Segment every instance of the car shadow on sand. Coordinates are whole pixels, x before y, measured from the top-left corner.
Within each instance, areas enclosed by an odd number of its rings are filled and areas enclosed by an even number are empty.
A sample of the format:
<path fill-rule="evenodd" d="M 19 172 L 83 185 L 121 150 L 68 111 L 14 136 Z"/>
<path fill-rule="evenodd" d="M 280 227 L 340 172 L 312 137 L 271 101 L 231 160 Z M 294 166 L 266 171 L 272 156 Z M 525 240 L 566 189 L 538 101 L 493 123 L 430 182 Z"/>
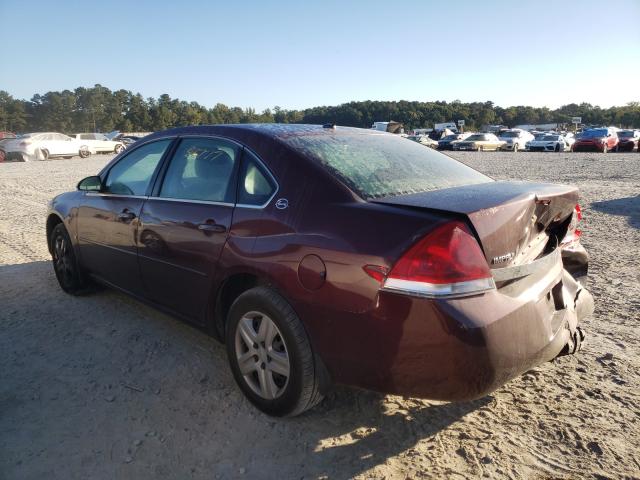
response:
<path fill-rule="evenodd" d="M 640 195 L 633 197 L 628 197 L 596 202 L 591 203 L 591 207 L 596 210 L 605 213 L 613 215 L 628 216 L 628 223 L 635 228 L 640 229 Z"/>
<path fill-rule="evenodd" d="M 105 290 L 77 298 L 60 292 L 49 262 L 41 261 L 0 267 L 0 450 L 7 452 L 0 459 L 0 470 L 8 474 L 7 478 L 26 478 L 55 467 L 60 475 L 108 478 L 233 478 L 244 472 L 247 478 L 350 478 L 364 473 L 398 455 L 405 457 L 404 462 L 416 469 L 428 468 L 429 455 L 455 455 L 454 451 L 444 451 L 437 434 L 474 411 L 490 406 L 492 396 L 465 403 L 443 403 L 393 397 L 342 387 L 334 388 L 320 405 L 297 418 L 274 419 L 260 413 L 241 395 L 228 369 L 225 348 L 198 329 L 156 311 L 115 291 Z M 420 455 L 412 448 L 424 440 Z M 32 451 L 43 453 L 33 458 Z M 31 436 L 23 432 L 39 432 Z"/>
<path fill-rule="evenodd" d="M 338 478 L 352 478 L 385 463 L 388 459 L 400 455 L 407 457 L 404 461 L 417 470 L 423 470 L 434 458 L 424 458 L 424 454 L 412 449 L 420 442 L 426 440 L 427 444 L 421 446 L 421 451 L 426 450 L 434 455 L 456 455 L 455 451 L 442 451 L 437 440 L 437 434 L 464 418 L 468 414 L 488 406 L 494 398 L 488 396 L 475 401 L 452 403 L 439 403 L 396 397 L 388 397 L 372 392 L 358 391 L 344 387 L 337 387 L 321 405 L 301 419 L 299 423 L 320 426 L 314 453 L 309 455 L 304 474 L 313 478 L 332 477 L 338 472 Z M 378 475 L 369 473 L 372 478 Z"/>

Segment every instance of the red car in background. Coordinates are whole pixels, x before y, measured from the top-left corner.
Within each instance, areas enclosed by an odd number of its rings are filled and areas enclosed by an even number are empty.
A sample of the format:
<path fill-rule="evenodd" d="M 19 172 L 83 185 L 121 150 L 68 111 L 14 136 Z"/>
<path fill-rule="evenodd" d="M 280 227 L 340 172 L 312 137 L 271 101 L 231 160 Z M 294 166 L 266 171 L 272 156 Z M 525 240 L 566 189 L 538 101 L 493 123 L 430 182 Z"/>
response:
<path fill-rule="evenodd" d="M 614 129 L 606 127 L 585 130 L 577 137 L 573 147 L 573 152 L 582 151 L 598 151 L 604 153 L 617 149 L 619 140 L 615 130 Z"/>
<path fill-rule="evenodd" d="M 631 152 L 638 147 L 639 142 L 640 138 L 640 130 L 621 130 L 617 132 L 617 134 L 619 140 L 618 147 L 618 151 L 626 151 Z"/>

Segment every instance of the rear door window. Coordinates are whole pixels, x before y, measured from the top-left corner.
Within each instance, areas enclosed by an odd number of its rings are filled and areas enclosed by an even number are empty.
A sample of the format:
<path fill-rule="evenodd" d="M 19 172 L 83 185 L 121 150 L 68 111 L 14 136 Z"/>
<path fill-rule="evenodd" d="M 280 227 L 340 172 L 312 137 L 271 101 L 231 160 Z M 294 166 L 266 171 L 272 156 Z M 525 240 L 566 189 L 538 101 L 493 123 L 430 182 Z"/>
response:
<path fill-rule="evenodd" d="M 238 205 L 261 206 L 266 204 L 274 194 L 277 188 L 275 182 L 269 173 L 265 169 L 255 155 L 247 150 L 244 150 L 243 167 L 239 179 Z"/>
<path fill-rule="evenodd" d="M 105 192 L 114 194 L 127 195 L 142 196 L 146 195 L 151 179 L 164 153 L 171 142 L 170 138 L 150 143 L 142 146 L 132 151 L 120 159 L 109 171 L 105 183 Z"/>
<path fill-rule="evenodd" d="M 188 138 L 182 140 L 171 160 L 167 170 L 158 197 L 176 199 L 233 203 L 235 195 L 235 184 L 233 180 L 240 149 L 237 145 L 223 139 L 207 138 Z"/>

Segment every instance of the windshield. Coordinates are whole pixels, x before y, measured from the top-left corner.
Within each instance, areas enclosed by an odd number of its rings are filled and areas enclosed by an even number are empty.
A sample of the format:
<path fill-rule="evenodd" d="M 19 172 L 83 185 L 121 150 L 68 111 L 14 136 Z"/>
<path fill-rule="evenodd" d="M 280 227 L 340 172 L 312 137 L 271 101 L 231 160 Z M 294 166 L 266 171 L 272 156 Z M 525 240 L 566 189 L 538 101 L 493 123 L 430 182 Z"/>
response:
<path fill-rule="evenodd" d="M 605 129 L 595 129 L 591 130 L 587 130 L 583 132 L 580 136 L 582 137 L 580 138 L 593 138 L 606 137 L 608 133 L 609 132 Z"/>
<path fill-rule="evenodd" d="M 500 137 L 505 138 L 516 138 L 519 136 L 519 132 L 509 131 L 507 131 L 500 134 Z"/>
<path fill-rule="evenodd" d="M 542 138 L 543 141 L 558 141 L 560 138 L 560 136 L 556 135 L 547 135 Z"/>
<path fill-rule="evenodd" d="M 490 182 L 492 179 L 449 157 L 417 143 L 392 135 L 348 133 L 335 135 L 307 135 L 291 136 L 282 140 L 296 150 L 320 162 L 323 166 L 364 199 L 370 199 L 435 190 L 464 185 Z"/>
<path fill-rule="evenodd" d="M 453 135 L 448 135 L 442 138 L 441 141 L 452 141 L 457 139 L 458 137 L 459 136 L 455 134 Z"/>

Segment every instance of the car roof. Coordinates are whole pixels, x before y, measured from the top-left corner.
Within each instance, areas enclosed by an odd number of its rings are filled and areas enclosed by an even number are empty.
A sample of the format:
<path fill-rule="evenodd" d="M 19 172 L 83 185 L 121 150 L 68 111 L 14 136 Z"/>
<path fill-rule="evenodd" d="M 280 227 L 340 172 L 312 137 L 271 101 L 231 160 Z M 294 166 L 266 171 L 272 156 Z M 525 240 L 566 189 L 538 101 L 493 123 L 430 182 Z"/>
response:
<path fill-rule="evenodd" d="M 154 137 L 174 135 L 223 135 L 227 132 L 232 133 L 252 132 L 257 134 L 275 139 L 284 139 L 296 136 L 315 135 L 324 135 L 328 136 L 343 135 L 394 135 L 390 133 L 369 129 L 350 127 L 324 127 L 323 125 L 301 124 L 253 123 L 246 124 L 228 124 L 200 125 L 184 127 L 180 127 L 153 133 L 146 138 L 150 139 Z"/>

